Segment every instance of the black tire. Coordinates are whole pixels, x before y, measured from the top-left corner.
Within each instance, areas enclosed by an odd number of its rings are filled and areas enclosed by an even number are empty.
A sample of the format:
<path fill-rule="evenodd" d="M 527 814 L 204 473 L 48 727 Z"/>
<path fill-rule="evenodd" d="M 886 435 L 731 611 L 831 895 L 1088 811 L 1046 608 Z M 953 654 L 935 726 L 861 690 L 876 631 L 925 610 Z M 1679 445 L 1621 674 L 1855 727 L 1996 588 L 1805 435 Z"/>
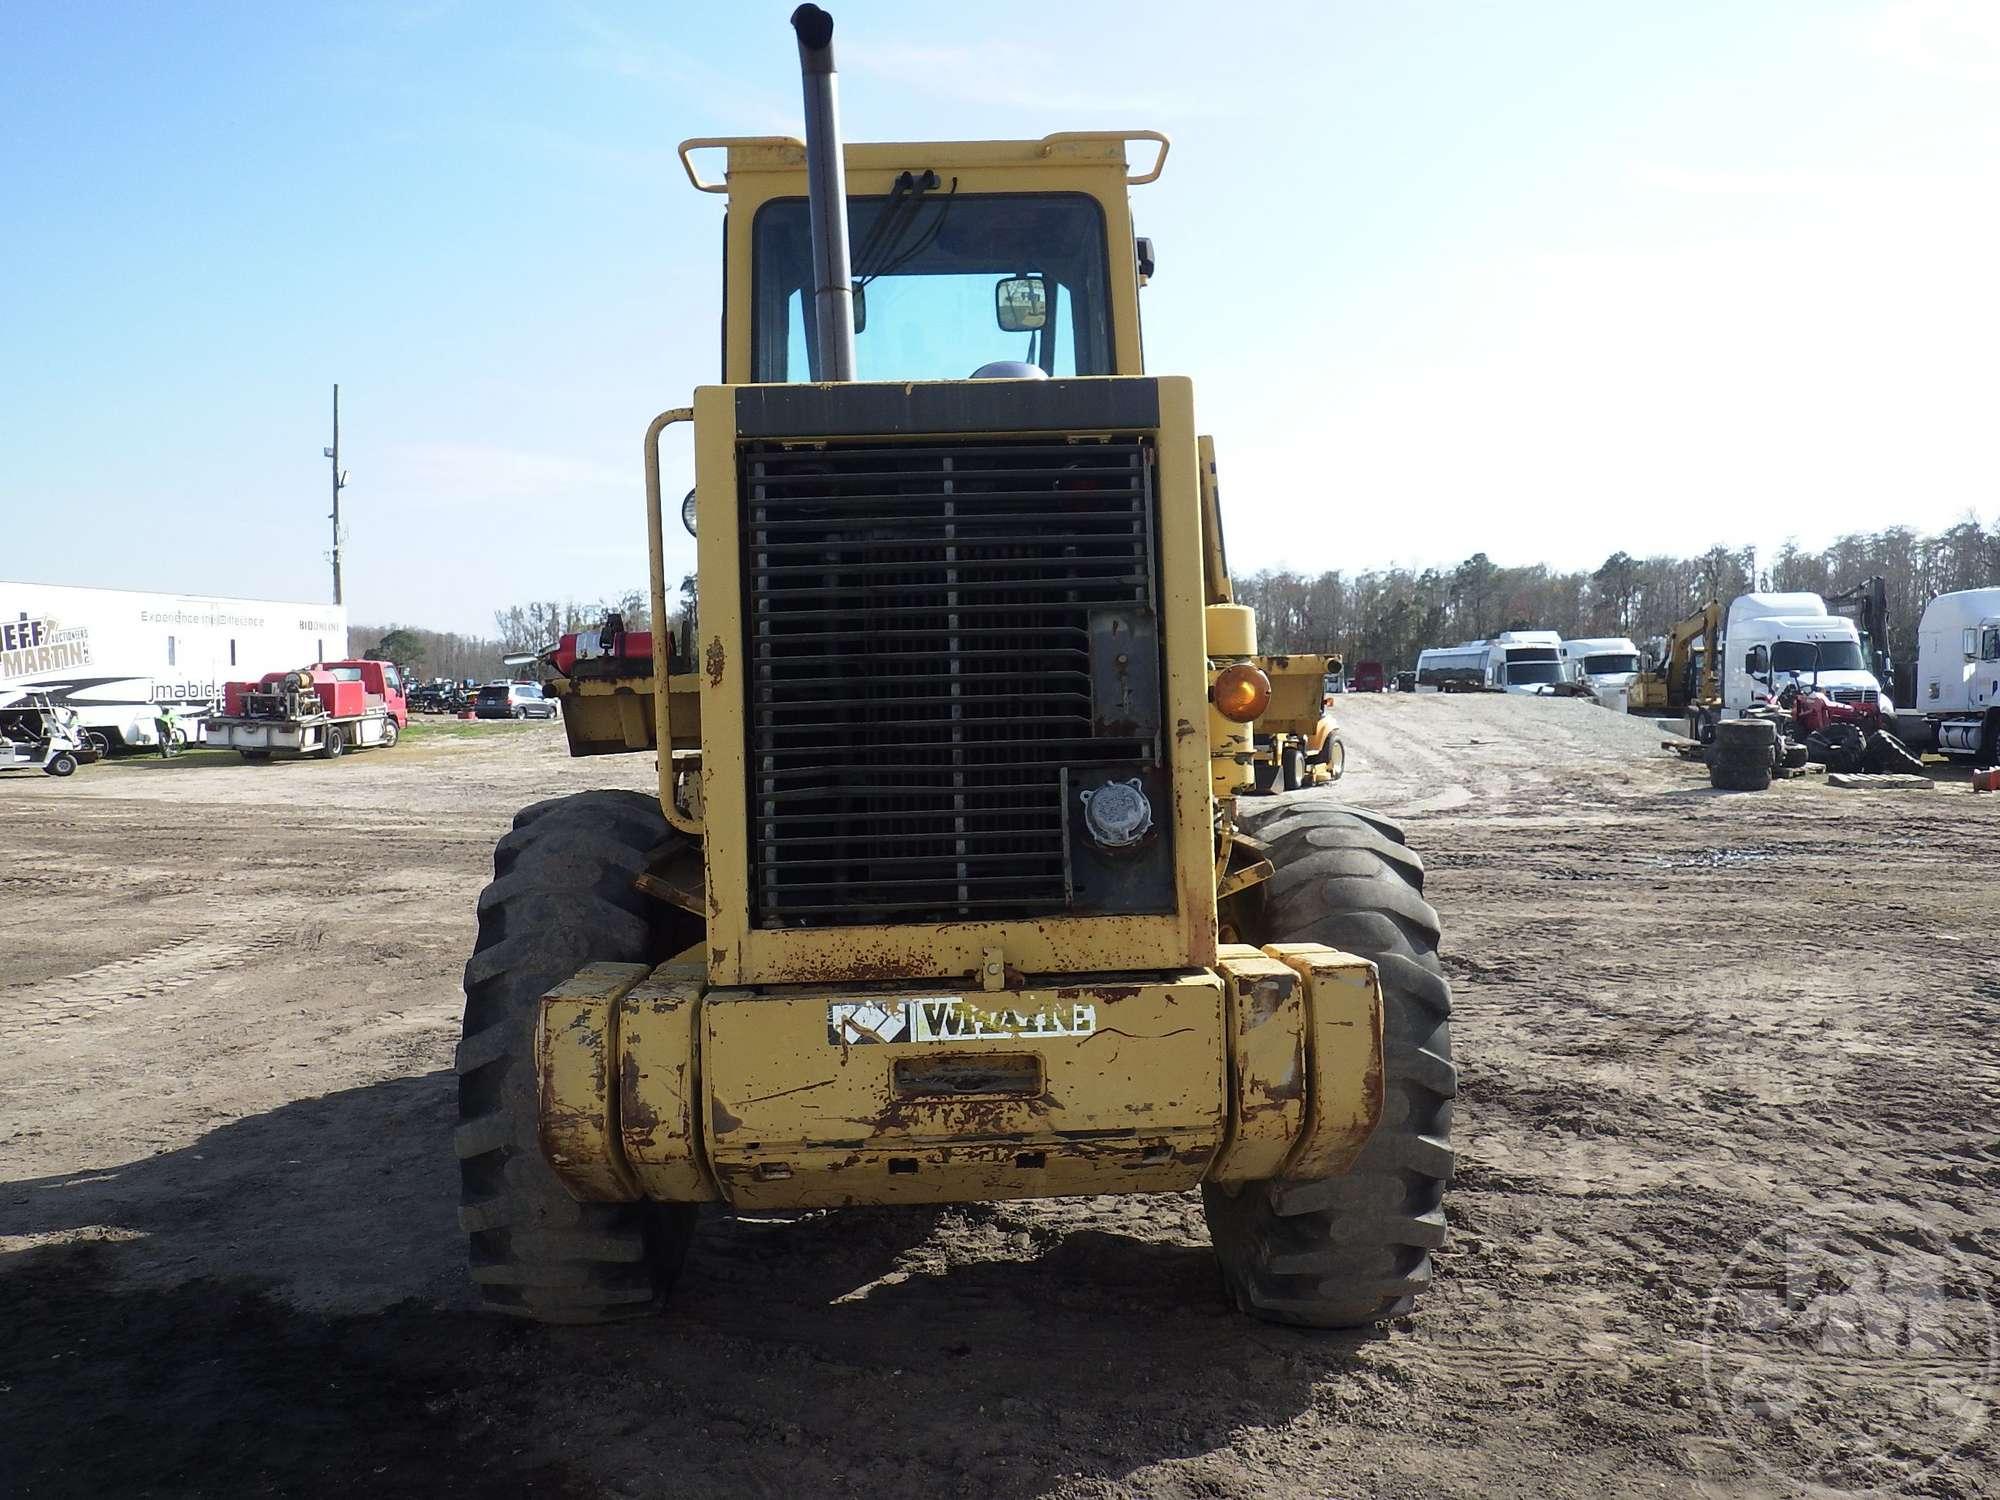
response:
<path fill-rule="evenodd" d="M 391 748 L 397 743 L 400 736 L 400 726 L 392 715 L 385 719 L 382 738 L 380 742 L 380 748 Z"/>
<path fill-rule="evenodd" d="M 697 1212 L 692 1205 L 584 1204 L 572 1198 L 540 1154 L 532 1047 L 538 997 L 589 961 L 654 962 L 700 936 L 699 925 L 685 931 L 631 884 L 670 833 L 655 798 L 632 792 L 598 790 L 524 808 L 494 850 L 494 879 L 478 900 L 478 940 L 465 972 L 466 1009 L 457 1060 L 460 1122 L 455 1141 L 461 1173 L 461 1224 L 468 1234 L 470 1274 L 489 1310 L 549 1323 L 591 1323 L 644 1315 L 656 1309 L 684 1259 Z"/>
<path fill-rule="evenodd" d="M 1396 824 L 1372 814 L 1335 804 L 1286 807 L 1249 823 L 1249 831 L 1267 843 L 1275 869 L 1242 924 L 1247 942 L 1315 941 L 1367 957 L 1379 966 L 1385 1014 L 1386 1090 L 1383 1118 L 1348 1174 L 1322 1180 L 1276 1180 L 1250 1185 L 1235 1193 L 1205 1184 L 1204 1207 L 1227 1292 L 1241 1309 L 1265 1320 L 1325 1328 L 1358 1327 L 1404 1315 L 1432 1282 L 1431 1252 L 1447 1238 L 1441 1198 L 1454 1170 L 1450 1131 L 1457 1082 L 1449 1035 L 1450 991 L 1437 959 L 1440 921 L 1422 895 L 1424 870 Z"/>
<path fill-rule="evenodd" d="M 1809 733 L 1807 740 L 1809 759 L 1825 766 L 1831 772 L 1850 772 L 1860 770 L 1865 752 L 1865 744 L 1853 724 L 1831 724 L 1826 730 Z"/>
<path fill-rule="evenodd" d="M 1866 741 L 1866 766 L 1869 771 L 1891 774 L 1923 774 L 1923 764 L 1921 758 L 1913 753 L 1894 735 L 1878 729 L 1868 735 Z"/>
<path fill-rule="evenodd" d="M 342 756 L 346 749 L 346 730 L 342 724 L 332 724 L 327 727 L 322 746 L 316 753 L 319 758 L 330 760 Z"/>
<path fill-rule="evenodd" d="M 1808 764 L 1809 758 L 1808 746 L 1797 741 L 1787 740 L 1785 744 L 1783 759 L 1784 766 L 1789 769 L 1802 769 Z"/>
<path fill-rule="evenodd" d="M 1281 762 L 1281 780 L 1284 791 L 1295 791 L 1307 784 L 1306 757 L 1303 746 L 1295 740 L 1288 740 L 1282 753 Z"/>
<path fill-rule="evenodd" d="M 513 710 L 513 717 L 517 720 L 525 720 L 528 716 L 528 710 L 524 707 L 518 707 Z"/>
<path fill-rule="evenodd" d="M 1710 764 L 1711 785 L 1713 789 L 1751 792 L 1768 790 L 1773 780 L 1769 754 L 1761 751 L 1749 757 L 1718 752 L 1712 758 Z"/>
<path fill-rule="evenodd" d="M 76 771 L 78 764 L 76 757 L 67 750 L 57 752 L 49 758 L 44 767 L 47 774 L 60 778 L 70 776 Z"/>
<path fill-rule="evenodd" d="M 1337 734 L 1330 734 L 1317 762 L 1326 768 L 1329 782 L 1338 781 L 1344 773 L 1344 744 Z"/>

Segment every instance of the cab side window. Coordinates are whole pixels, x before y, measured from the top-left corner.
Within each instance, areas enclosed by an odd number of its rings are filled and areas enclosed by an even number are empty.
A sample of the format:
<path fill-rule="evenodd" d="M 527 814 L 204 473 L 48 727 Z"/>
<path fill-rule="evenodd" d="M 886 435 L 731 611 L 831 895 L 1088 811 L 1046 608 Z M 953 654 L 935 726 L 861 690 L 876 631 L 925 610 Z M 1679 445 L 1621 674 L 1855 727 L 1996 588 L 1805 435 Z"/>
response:
<path fill-rule="evenodd" d="M 1985 660 L 2000 660 L 2000 627 L 1988 627 L 1982 632 L 1981 658 Z"/>

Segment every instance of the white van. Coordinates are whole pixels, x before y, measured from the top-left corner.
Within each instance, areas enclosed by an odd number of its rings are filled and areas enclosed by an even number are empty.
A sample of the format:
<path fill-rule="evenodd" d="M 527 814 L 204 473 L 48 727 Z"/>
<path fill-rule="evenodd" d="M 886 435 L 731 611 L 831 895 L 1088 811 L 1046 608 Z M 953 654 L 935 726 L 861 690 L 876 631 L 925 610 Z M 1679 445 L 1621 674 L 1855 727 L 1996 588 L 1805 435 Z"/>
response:
<path fill-rule="evenodd" d="M 1937 749 L 1946 754 L 1972 758 L 1978 767 L 2000 763 L 2000 588 L 1985 588 L 1938 595 L 1925 606 L 1918 629 L 1917 711 L 1928 720 Z"/>
<path fill-rule="evenodd" d="M 1486 685 L 1489 643 L 1483 640 L 1462 643 L 1458 646 L 1423 649 L 1419 655 L 1416 675 L 1418 688 L 1447 692 L 1482 690 Z"/>

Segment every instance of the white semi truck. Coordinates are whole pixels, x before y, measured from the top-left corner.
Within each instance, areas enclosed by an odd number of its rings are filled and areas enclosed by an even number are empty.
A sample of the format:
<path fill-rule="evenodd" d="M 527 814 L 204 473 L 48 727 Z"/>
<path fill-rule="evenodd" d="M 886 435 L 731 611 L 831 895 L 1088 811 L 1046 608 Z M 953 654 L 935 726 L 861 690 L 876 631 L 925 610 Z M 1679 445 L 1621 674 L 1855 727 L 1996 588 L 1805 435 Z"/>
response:
<path fill-rule="evenodd" d="M 1796 678 L 1802 688 L 1816 686 L 1834 703 L 1867 713 L 1878 726 L 1894 724 L 1894 710 L 1875 675 L 1867 669 L 1858 627 L 1851 619 L 1829 613 L 1821 595 L 1802 593 L 1748 593 L 1731 602 L 1720 639 L 1722 704 L 1698 706 L 1690 710 L 1690 735 L 1704 741 L 1712 737 L 1714 719 L 1739 717 L 1753 707 L 1773 700 Z"/>
<path fill-rule="evenodd" d="M 1563 662 L 1571 671 L 1598 692 L 1628 688 L 1640 670 L 1640 656 L 1638 646 L 1628 638 L 1580 638 L 1563 640 L 1561 647 Z"/>
<path fill-rule="evenodd" d="M 1925 606 L 1919 625 L 1916 711 L 1927 721 L 1930 740 L 1942 754 L 1968 758 L 1981 767 L 2000 763 L 2000 588 L 1982 588 L 1938 595 Z"/>
<path fill-rule="evenodd" d="M 1558 632 L 1545 630 L 1503 631 L 1490 641 L 1487 666 L 1487 686 L 1494 690 L 1516 693 L 1540 693 L 1566 680 L 1562 660 L 1562 638 Z"/>
<path fill-rule="evenodd" d="M 183 710 L 191 724 L 198 713 L 220 704 L 224 682 L 348 655 L 345 608 L 316 602 L 257 600 L 0 581 L 0 709 L 42 694 L 54 705 L 75 709 L 85 727 L 104 736 L 113 749 L 157 745 L 157 717 L 162 707 Z"/>

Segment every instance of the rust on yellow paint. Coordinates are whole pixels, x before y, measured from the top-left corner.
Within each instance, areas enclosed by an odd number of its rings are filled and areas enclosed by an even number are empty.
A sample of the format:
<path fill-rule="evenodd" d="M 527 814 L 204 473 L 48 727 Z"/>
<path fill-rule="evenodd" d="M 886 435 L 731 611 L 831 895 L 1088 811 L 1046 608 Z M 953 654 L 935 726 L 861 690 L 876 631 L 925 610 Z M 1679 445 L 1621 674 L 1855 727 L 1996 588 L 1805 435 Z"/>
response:
<path fill-rule="evenodd" d="M 661 965 L 619 1001 L 618 1061 L 620 1142 L 630 1172 L 648 1198 L 665 1201 L 705 1202 L 718 1196 L 703 1159 L 698 1107 L 702 1092 L 695 1035 L 705 970 L 698 953 Z"/>
<path fill-rule="evenodd" d="M 1307 1117 L 1299 1142 L 1281 1174 L 1289 1179 L 1318 1179 L 1346 1172 L 1381 1119 L 1384 1102 L 1383 1015 L 1379 975 L 1372 961 L 1316 944 L 1268 944 L 1262 951 L 1292 969 L 1303 982 L 1310 1022 L 1307 1032 Z"/>
<path fill-rule="evenodd" d="M 618 1000 L 648 976 L 648 967 L 640 964 L 592 963 L 542 997 L 537 1017 L 535 1055 L 538 1108 L 537 1129 L 541 1152 L 572 1195 L 583 1201 L 634 1201 L 643 1195 L 627 1167 L 620 1148 L 618 1118 L 619 1093 L 612 1060 L 617 1056 Z"/>
<path fill-rule="evenodd" d="M 1296 1145 L 1306 1117 L 1306 1009 L 1301 978 L 1291 967 L 1247 945 L 1233 944 L 1222 948 L 1218 964 L 1227 987 L 1231 1132 L 1228 1142 L 1208 1172 L 1209 1180 L 1233 1184 L 1276 1177 Z"/>

